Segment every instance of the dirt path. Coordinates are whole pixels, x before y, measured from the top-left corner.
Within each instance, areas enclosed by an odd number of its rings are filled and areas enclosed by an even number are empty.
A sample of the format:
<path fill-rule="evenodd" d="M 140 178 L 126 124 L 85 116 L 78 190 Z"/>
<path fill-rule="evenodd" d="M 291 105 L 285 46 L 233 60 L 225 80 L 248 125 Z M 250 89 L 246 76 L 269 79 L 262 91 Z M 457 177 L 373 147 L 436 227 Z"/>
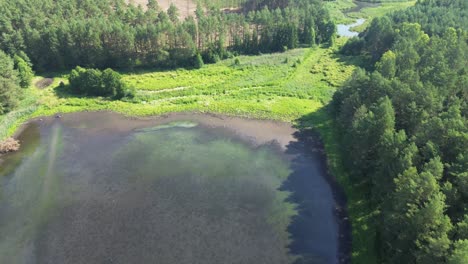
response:
<path fill-rule="evenodd" d="M 52 84 L 54 80 L 53 78 L 44 78 L 40 80 L 35 83 L 35 85 L 37 88 L 42 89 L 46 88 Z"/>
<path fill-rule="evenodd" d="M 196 9 L 196 3 L 192 0 L 158 0 L 157 2 L 162 9 L 166 11 L 169 7 L 171 3 L 174 3 L 179 10 L 180 14 L 180 18 L 183 19 L 189 16 L 189 15 L 193 15 Z M 145 10 L 148 1 L 146 0 L 126 0 L 127 3 L 133 3 L 137 5 L 141 5 Z"/>

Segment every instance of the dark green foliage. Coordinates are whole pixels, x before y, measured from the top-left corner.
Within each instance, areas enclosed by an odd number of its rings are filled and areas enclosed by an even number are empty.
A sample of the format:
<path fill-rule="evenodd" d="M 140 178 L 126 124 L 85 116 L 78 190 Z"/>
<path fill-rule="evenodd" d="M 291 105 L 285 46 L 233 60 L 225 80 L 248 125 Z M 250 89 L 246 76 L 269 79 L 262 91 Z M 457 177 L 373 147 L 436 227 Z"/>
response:
<path fill-rule="evenodd" d="M 420 25 L 422 31 L 430 36 L 441 36 L 445 34 L 450 27 L 456 32 L 460 30 L 467 32 L 468 28 L 468 1 L 462 0 L 428 0 L 426 1 L 419 1 L 415 6 L 403 11 L 396 12 L 389 16 L 376 18 L 372 21 L 371 26 L 362 33 L 363 47 L 364 54 L 370 55 L 372 64 L 379 60 L 382 55 L 393 46 L 395 41 L 399 41 L 395 37 L 398 31 L 402 30 L 406 23 L 416 23 Z M 348 48 L 343 49 L 345 54 L 353 51 L 352 47 L 357 47 L 354 41 L 346 45 Z"/>
<path fill-rule="evenodd" d="M 362 38 L 356 37 L 352 37 L 354 38 L 350 38 L 341 48 L 340 52 L 345 55 L 357 55 L 361 54 L 365 44 L 365 42 Z"/>
<path fill-rule="evenodd" d="M 468 58 L 468 35 L 464 24 L 453 29 L 446 18 L 430 20 L 420 19 L 424 16 L 442 15 L 439 10 L 447 11 L 446 17 L 454 18 L 453 14 L 466 13 L 468 9 L 467 1 L 434 1 L 419 1 L 414 8 L 374 20 L 371 25 L 360 38 L 351 39 L 341 51 L 346 54 L 367 55 L 370 62 L 375 62 L 372 73 L 358 70 L 348 82 L 335 94 L 332 104 L 337 119 L 341 125 L 346 153 L 352 153 L 345 164 L 354 181 L 366 186 L 374 208 L 378 213 L 375 224 L 379 233 L 377 242 L 382 263 L 465 263 L 467 259 L 466 249 L 468 209 L 468 103 L 468 74 L 466 70 Z M 416 16 L 403 16 L 410 13 Z"/>
<path fill-rule="evenodd" d="M 205 6 L 199 6 L 195 12 L 196 18 L 189 17 L 184 20 L 179 20 L 179 11 L 174 4 L 165 12 L 161 10 L 156 1 L 149 1 L 147 11 L 132 5 L 127 5 L 123 0 L 99 0 L 93 1 L 71 0 L 46 0 L 40 1 L 19 0 L 15 1 L 0 1 L 0 48 L 12 56 L 24 50 L 37 71 L 49 71 L 75 68 L 78 64 L 89 68 L 173 67 L 193 67 L 193 59 L 198 53 L 202 55 L 205 63 L 215 62 L 228 56 L 228 51 L 250 54 L 282 51 L 284 47 L 293 48 L 302 43 L 310 45 L 333 41 L 334 25 L 329 16 L 328 12 L 319 1 L 298 0 L 266 1 L 259 3 L 258 7 L 268 6 L 268 9 L 254 9 L 246 14 L 224 13 L 218 8 L 210 7 L 208 1 Z"/>
<path fill-rule="evenodd" d="M 19 86 L 18 73 L 14 68 L 14 63 L 13 59 L 6 54 L 0 50 L 0 114 L 3 114 L 12 110 L 17 104 L 18 98 L 20 94 Z"/>
<path fill-rule="evenodd" d="M 204 66 L 204 62 L 201 55 L 198 53 L 197 53 L 194 58 L 193 66 L 197 69 L 199 69 L 203 67 Z"/>
<path fill-rule="evenodd" d="M 125 97 L 133 97 L 134 95 L 132 91 L 128 89 L 121 79 L 120 74 L 110 69 L 102 71 L 95 69 L 85 69 L 78 66 L 76 69 L 72 70 L 69 76 L 70 88 L 75 93 L 90 96 L 100 96 L 111 97 L 115 99 L 121 99 Z"/>

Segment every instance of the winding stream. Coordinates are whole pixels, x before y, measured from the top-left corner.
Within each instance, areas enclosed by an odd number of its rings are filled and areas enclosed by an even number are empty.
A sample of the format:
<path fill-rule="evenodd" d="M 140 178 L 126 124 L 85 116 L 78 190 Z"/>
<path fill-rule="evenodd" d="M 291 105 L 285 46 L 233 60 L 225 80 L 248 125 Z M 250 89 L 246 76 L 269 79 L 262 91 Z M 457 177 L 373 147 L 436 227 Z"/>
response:
<path fill-rule="evenodd" d="M 355 37 L 359 35 L 359 32 L 352 31 L 351 29 L 355 27 L 359 26 L 365 23 L 366 19 L 362 18 L 358 18 L 354 23 L 348 24 L 338 24 L 337 27 L 337 32 L 338 36 L 345 37 Z M 346 14 L 357 13 L 359 12 L 364 8 L 378 7 L 381 3 L 373 3 L 357 1 L 353 1 L 356 6 L 348 9 L 343 12 Z"/>
<path fill-rule="evenodd" d="M 336 204 L 333 191 L 328 182 L 322 151 L 316 141 L 300 137 L 290 125 L 274 122 L 191 114 L 177 114 L 164 117 L 147 119 L 129 119 L 115 113 L 71 113 L 59 119 L 49 118 L 31 121 L 22 134 L 22 151 L 2 157 L 5 161 L 0 169 L 0 263 L 157 263 L 161 264 L 216 263 L 338 263 L 341 252 L 339 240 L 340 228 L 336 215 Z"/>
<path fill-rule="evenodd" d="M 338 24 L 337 27 L 337 33 L 339 36 L 346 37 L 354 37 L 359 35 L 359 32 L 352 31 L 351 29 L 354 27 L 362 25 L 366 20 L 362 18 L 358 19 L 357 19 L 355 23 L 349 24 Z"/>

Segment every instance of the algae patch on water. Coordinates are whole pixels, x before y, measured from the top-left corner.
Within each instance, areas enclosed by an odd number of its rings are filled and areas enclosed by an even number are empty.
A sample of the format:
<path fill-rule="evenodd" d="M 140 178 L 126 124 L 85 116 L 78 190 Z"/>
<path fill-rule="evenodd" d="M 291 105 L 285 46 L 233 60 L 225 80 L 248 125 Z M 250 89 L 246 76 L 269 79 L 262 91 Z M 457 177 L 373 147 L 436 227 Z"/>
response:
<path fill-rule="evenodd" d="M 151 132 L 160 130 L 164 129 L 177 128 L 193 128 L 198 126 L 199 124 L 195 122 L 191 121 L 174 121 L 164 124 L 158 125 L 153 127 L 137 129 L 134 131 L 139 132 Z"/>

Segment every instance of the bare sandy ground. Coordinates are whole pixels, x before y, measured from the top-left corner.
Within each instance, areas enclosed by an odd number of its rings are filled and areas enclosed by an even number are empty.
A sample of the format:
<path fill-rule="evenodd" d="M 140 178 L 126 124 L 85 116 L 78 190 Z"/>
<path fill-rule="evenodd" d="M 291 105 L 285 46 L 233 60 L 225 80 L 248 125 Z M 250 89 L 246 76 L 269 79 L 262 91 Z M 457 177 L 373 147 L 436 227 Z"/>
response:
<path fill-rule="evenodd" d="M 181 18 L 182 19 L 183 19 L 191 15 L 193 15 L 196 9 L 196 4 L 194 1 L 190 0 L 158 0 L 157 2 L 162 9 L 166 11 L 169 7 L 171 3 L 174 3 L 179 10 Z M 137 5 L 141 5 L 146 11 L 147 0 L 126 0 L 127 3 L 132 3 Z"/>

